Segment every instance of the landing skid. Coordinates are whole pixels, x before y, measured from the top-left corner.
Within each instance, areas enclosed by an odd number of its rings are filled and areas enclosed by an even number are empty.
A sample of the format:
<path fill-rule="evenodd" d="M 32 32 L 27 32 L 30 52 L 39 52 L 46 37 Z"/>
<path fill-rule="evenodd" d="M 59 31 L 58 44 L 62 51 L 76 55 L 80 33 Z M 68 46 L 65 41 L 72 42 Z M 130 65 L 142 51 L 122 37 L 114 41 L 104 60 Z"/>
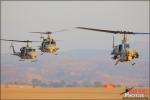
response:
<path fill-rule="evenodd" d="M 43 55 L 45 53 L 43 52 L 40 54 Z"/>
<path fill-rule="evenodd" d="M 36 59 L 35 60 L 31 60 L 31 62 L 35 62 L 39 60 Z M 25 61 L 25 59 L 21 59 L 18 61 Z"/>
<path fill-rule="evenodd" d="M 34 60 L 30 61 L 32 62 L 35 62 L 39 60 L 36 59 Z"/>
<path fill-rule="evenodd" d="M 56 55 L 58 55 L 58 53 L 53 54 Z"/>
<path fill-rule="evenodd" d="M 134 66 L 135 64 L 135 62 L 131 61 L 131 65 Z M 121 61 L 119 60 L 117 60 L 115 64 L 116 65 Z"/>
<path fill-rule="evenodd" d="M 25 61 L 25 59 L 21 59 L 18 61 Z"/>
<path fill-rule="evenodd" d="M 41 55 L 45 54 L 43 53 L 48 53 L 56 55 L 58 55 L 58 53 L 54 53 L 48 52 L 41 52 Z"/>
<path fill-rule="evenodd" d="M 135 62 L 131 62 L 132 66 L 136 65 L 135 64 Z"/>
<path fill-rule="evenodd" d="M 121 61 L 119 60 L 117 60 L 115 64 L 116 65 Z"/>

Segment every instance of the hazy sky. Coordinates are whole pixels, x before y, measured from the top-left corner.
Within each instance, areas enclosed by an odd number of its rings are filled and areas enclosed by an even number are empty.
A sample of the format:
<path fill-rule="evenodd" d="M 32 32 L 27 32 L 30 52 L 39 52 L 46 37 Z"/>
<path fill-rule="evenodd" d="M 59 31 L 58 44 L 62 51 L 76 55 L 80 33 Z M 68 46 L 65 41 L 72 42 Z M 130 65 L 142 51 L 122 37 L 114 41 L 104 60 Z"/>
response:
<path fill-rule="evenodd" d="M 65 32 L 54 33 L 52 37 L 57 40 L 62 40 L 57 42 L 59 49 L 60 47 L 59 53 L 61 54 L 57 57 L 52 55 L 45 55 L 41 56 L 39 53 L 38 62 L 35 63 L 21 62 L 18 61 L 17 57 L 11 56 L 7 54 L 2 55 L 2 74 L 3 80 L 8 79 L 12 79 L 16 78 L 16 80 L 21 79 L 35 78 L 52 80 L 61 79 L 59 80 L 80 81 L 97 81 L 101 80 L 105 82 L 120 82 L 123 78 L 126 83 L 148 84 L 149 50 L 149 35 L 129 35 L 129 41 L 134 50 L 135 49 L 138 50 L 140 54 L 140 58 L 136 60 L 136 65 L 132 68 L 130 63 L 125 63 L 118 65 L 119 67 L 114 66 L 114 62 L 111 58 L 110 54 L 112 47 L 112 35 L 107 33 L 90 31 L 75 29 L 72 28 L 75 27 L 80 26 L 114 30 L 122 30 L 138 32 L 149 32 L 149 1 L 70 1 L 72 2 L 66 1 L 11 1 L 1 1 L 1 37 L 7 39 L 14 39 L 25 40 L 29 39 L 34 40 L 39 40 L 40 34 L 33 34 L 28 32 L 39 31 L 55 31 L 63 29 L 73 29 Z M 9 49 L 10 43 L 6 42 L 2 42 L 1 48 L 3 53 L 9 53 Z M 19 52 L 20 47 L 26 45 L 22 43 L 15 43 L 16 48 Z M 120 43 L 121 35 L 117 35 L 116 38 L 117 38 L 116 43 Z M 37 43 L 31 45 L 35 46 L 41 45 Z"/>
<path fill-rule="evenodd" d="M 149 32 L 149 6 L 148 1 L 120 1 L 122 2 L 116 1 L 70 1 L 72 2 L 66 1 L 24 1 L 20 2 L 16 1 L 11 2 L 9 1 L 3 1 L 1 8 L 1 18 L 2 20 L 1 24 L 2 34 L 2 38 L 13 39 L 27 40 L 28 39 L 39 40 L 40 34 L 34 34 L 28 33 L 34 31 L 53 31 L 80 26 L 84 26 L 104 29 L 121 30 L 140 32 Z M 71 31 L 62 32 L 51 35 L 57 40 L 63 40 L 60 42 L 58 42 L 58 46 L 63 50 L 78 49 L 89 49 L 89 44 L 91 48 L 98 49 L 105 48 L 103 49 L 111 48 L 112 43 L 112 35 L 104 33 L 80 30 L 73 30 Z M 131 36 L 130 42 L 139 41 L 148 41 L 148 36 Z M 6 47 L 8 50 L 9 43 L 4 43 L 2 51 L 7 52 Z M 117 36 L 119 40 L 120 41 L 119 37 Z"/>

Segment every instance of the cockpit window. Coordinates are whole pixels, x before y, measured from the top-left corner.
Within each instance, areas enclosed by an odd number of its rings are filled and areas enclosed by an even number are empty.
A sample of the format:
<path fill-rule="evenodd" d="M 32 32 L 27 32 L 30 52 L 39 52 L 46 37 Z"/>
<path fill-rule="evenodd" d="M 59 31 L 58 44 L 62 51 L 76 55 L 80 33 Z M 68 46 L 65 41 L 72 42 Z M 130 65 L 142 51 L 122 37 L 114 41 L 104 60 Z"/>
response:
<path fill-rule="evenodd" d="M 47 41 L 46 40 L 45 45 L 48 45 L 49 43 L 49 41 Z"/>
<path fill-rule="evenodd" d="M 56 44 L 55 40 L 53 39 L 52 38 L 51 44 Z"/>
<path fill-rule="evenodd" d="M 22 51 L 26 50 L 25 49 L 25 47 L 23 47 L 19 50 Z"/>
<path fill-rule="evenodd" d="M 126 47 L 129 48 L 130 48 L 129 44 L 126 44 Z"/>
<path fill-rule="evenodd" d="M 121 51 L 123 46 L 121 45 L 119 45 L 119 51 Z"/>
<path fill-rule="evenodd" d="M 31 49 L 26 50 L 29 52 L 30 52 L 33 50 Z"/>

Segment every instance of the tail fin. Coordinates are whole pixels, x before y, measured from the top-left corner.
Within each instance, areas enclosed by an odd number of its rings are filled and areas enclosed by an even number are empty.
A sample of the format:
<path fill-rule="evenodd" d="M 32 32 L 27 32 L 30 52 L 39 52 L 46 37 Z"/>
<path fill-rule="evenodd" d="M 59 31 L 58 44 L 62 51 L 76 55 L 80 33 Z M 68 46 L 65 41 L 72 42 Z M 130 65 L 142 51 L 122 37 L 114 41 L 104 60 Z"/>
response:
<path fill-rule="evenodd" d="M 14 48 L 14 46 L 12 42 L 10 48 L 12 48 L 13 52 L 14 55 L 16 52 Z"/>

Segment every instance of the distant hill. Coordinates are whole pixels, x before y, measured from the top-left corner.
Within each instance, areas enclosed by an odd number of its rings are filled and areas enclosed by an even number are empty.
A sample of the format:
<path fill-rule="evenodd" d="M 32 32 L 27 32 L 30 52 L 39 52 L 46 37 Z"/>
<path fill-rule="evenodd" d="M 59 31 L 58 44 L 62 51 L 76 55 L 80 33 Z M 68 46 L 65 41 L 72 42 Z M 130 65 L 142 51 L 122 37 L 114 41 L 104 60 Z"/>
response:
<path fill-rule="evenodd" d="M 134 85 L 147 85 L 148 83 L 148 77 L 149 73 L 148 70 L 148 66 L 149 62 L 147 61 L 137 61 L 137 63 L 135 66 L 131 66 L 130 63 L 126 63 L 120 64 L 116 66 L 114 64 L 115 62 L 111 59 L 110 52 L 109 50 L 72 50 L 68 51 L 60 51 L 58 55 L 45 54 L 41 55 L 39 54 L 37 62 L 25 61 L 19 61 L 19 58 L 8 54 L 1 54 L 1 71 L 2 69 L 1 77 L 2 83 L 13 82 L 26 82 L 31 83 L 33 79 L 37 79 L 43 81 L 41 82 L 56 81 L 64 81 L 68 84 L 76 84 L 75 82 L 86 85 L 89 84 L 93 84 L 94 82 L 109 83 L 123 84 Z"/>

